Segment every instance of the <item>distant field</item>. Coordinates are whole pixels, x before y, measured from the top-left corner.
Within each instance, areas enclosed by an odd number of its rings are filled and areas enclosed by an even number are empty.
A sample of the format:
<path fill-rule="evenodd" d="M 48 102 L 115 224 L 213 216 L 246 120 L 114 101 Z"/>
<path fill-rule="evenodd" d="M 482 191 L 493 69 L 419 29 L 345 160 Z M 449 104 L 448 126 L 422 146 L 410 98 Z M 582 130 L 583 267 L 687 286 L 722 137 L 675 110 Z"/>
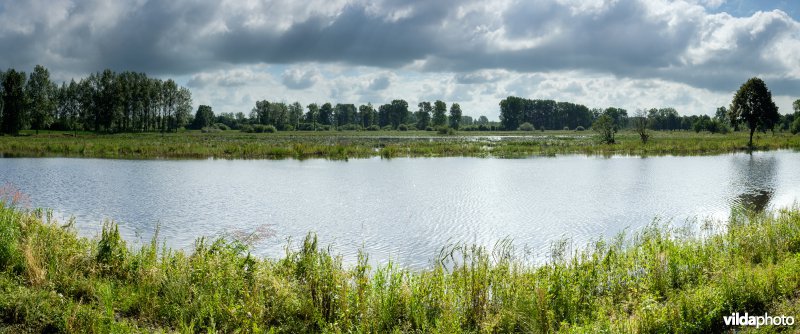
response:
<path fill-rule="evenodd" d="M 37 135 L 26 131 L 20 137 L 0 136 L 0 153 L 4 156 L 31 157 L 54 156 L 137 159 L 200 159 L 211 158 L 234 159 L 297 159 L 316 158 L 339 159 L 373 157 L 434 157 L 461 156 L 515 158 L 540 155 L 570 154 L 633 155 L 691 155 L 714 154 L 747 150 L 748 133 L 742 132 L 717 134 L 676 131 L 652 131 L 650 141 L 646 144 L 641 143 L 636 133 L 624 131 L 617 134 L 617 143 L 613 145 L 600 144 L 592 131 L 472 132 L 460 131 L 453 135 L 444 135 L 431 131 L 300 131 L 269 133 L 244 133 L 234 130 L 209 133 L 190 131 L 175 133 L 130 133 L 105 135 L 101 134 L 42 131 Z M 800 149 L 800 136 L 778 132 L 757 134 L 754 140 L 754 150 L 787 149 Z"/>

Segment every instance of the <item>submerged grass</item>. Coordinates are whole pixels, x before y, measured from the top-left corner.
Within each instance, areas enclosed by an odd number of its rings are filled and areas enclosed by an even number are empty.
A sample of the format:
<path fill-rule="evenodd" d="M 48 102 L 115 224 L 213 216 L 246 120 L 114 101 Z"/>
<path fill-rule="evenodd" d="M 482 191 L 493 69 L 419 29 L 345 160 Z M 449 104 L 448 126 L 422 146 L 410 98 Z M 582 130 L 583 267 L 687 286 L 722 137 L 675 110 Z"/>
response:
<path fill-rule="evenodd" d="M 726 332 L 722 316 L 737 312 L 800 315 L 800 208 L 757 214 L 734 213 L 729 223 L 697 233 L 656 223 L 631 236 L 595 242 L 579 251 L 568 251 L 564 243 L 554 244 L 551 262 L 534 266 L 517 260 L 509 242 L 501 243 L 491 251 L 481 247 L 459 245 L 445 248 L 429 269 L 412 271 L 391 263 L 371 268 L 365 254 L 360 254 L 356 265 L 344 266 L 341 257 L 318 245 L 316 237 L 310 234 L 298 247 L 289 247 L 281 259 L 255 258 L 240 241 L 199 239 L 192 253 L 159 247 L 155 241 L 138 249 L 128 248 L 114 224 L 106 223 L 98 239 L 79 238 L 68 226 L 59 226 L 45 211 L 20 209 L 0 201 L 0 332 L 434 332 L 693 333 Z M 766 330 L 798 330 L 774 327 Z"/>
<path fill-rule="evenodd" d="M 0 136 L 0 156 L 15 156 L 30 157 L 53 156 L 139 159 L 169 158 L 186 159 L 220 158 L 225 159 L 298 159 L 315 158 L 342 159 L 378 156 L 389 158 L 396 157 L 425 157 L 462 156 L 516 158 L 538 155 L 550 155 L 575 153 L 609 155 L 615 154 L 638 155 L 686 155 L 715 154 L 749 150 L 800 149 L 800 136 L 783 133 L 757 134 L 754 148 L 745 147 L 749 136 L 743 132 L 724 134 L 699 133 L 680 131 L 653 131 L 648 144 L 642 144 L 634 132 L 622 132 L 617 137 L 617 145 L 600 144 L 590 133 L 570 131 L 549 131 L 523 135 L 519 132 L 462 132 L 457 135 L 439 135 L 424 131 L 344 132 L 327 131 L 318 132 L 243 133 L 236 131 L 206 133 L 188 131 L 179 133 L 160 134 L 154 133 L 101 135 L 88 133 L 74 134 L 65 132 L 30 134 L 18 137 Z"/>

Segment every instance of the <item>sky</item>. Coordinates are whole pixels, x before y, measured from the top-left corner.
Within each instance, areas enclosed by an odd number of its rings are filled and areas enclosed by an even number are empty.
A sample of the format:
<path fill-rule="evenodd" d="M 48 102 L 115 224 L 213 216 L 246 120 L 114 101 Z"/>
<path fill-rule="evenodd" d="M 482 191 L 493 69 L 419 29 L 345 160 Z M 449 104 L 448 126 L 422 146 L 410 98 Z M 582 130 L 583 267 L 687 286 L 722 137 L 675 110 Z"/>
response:
<path fill-rule="evenodd" d="M 781 113 L 791 113 L 792 102 L 800 97 L 800 1 L 688 0 L 495 0 L 491 1 L 413 0 L 322 0 L 300 1 L 221 0 L 124 1 L 92 0 L 0 0 L 0 67 L 30 72 L 37 63 L 48 68 L 54 81 L 77 79 L 104 69 L 144 72 L 158 78 L 172 78 L 192 91 L 195 108 L 201 104 L 211 105 L 215 112 L 242 112 L 248 114 L 258 100 L 310 103 L 381 104 L 404 98 L 414 112 L 419 101 L 459 102 L 465 115 L 498 119 L 500 100 L 511 95 L 535 99 L 551 99 L 583 104 L 591 108 L 620 107 L 632 111 L 644 108 L 674 107 L 682 114 L 713 114 L 716 107 L 729 105 L 732 95 L 748 78 L 757 76 L 765 80 Z"/>

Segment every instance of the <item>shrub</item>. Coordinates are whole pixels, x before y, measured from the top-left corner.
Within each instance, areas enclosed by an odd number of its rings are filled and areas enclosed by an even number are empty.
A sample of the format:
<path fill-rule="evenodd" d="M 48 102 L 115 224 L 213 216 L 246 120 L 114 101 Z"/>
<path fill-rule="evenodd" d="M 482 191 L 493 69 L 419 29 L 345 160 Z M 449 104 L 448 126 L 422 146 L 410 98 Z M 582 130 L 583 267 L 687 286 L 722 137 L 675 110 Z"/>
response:
<path fill-rule="evenodd" d="M 252 126 L 254 127 L 253 128 L 255 133 L 261 133 L 265 132 L 265 125 L 261 124 L 256 124 Z"/>
<path fill-rule="evenodd" d="M 204 133 L 211 133 L 218 132 L 222 131 L 218 128 L 211 126 L 213 127 L 205 127 L 201 128 L 201 132 Z"/>
<path fill-rule="evenodd" d="M 398 126 L 398 130 L 401 131 L 407 131 L 409 130 L 407 125 L 405 124 L 401 124 Z"/>
<path fill-rule="evenodd" d="M 535 128 L 531 123 L 525 122 L 519 126 L 517 130 L 522 131 L 534 131 L 535 129 Z"/>
<path fill-rule="evenodd" d="M 99 265 L 102 271 L 107 273 L 120 275 L 124 276 L 125 270 L 124 264 L 128 253 L 126 244 L 119 234 L 118 225 L 108 222 L 103 224 L 101 237 L 98 243 L 97 253 L 94 258 Z"/>
<path fill-rule="evenodd" d="M 225 131 L 230 130 L 230 127 L 222 123 L 218 123 L 214 124 L 214 127 L 220 130 Z"/>
<path fill-rule="evenodd" d="M 433 127 L 429 126 L 428 125 L 425 129 L 425 131 L 434 131 L 435 129 Z"/>
<path fill-rule="evenodd" d="M 563 129 L 565 131 L 569 131 L 570 130 L 568 126 L 564 126 Z"/>
<path fill-rule="evenodd" d="M 297 129 L 297 130 L 302 131 L 313 131 L 314 129 L 314 124 L 312 123 L 299 123 Z"/>
<path fill-rule="evenodd" d="M 372 125 L 367 128 L 367 131 L 376 131 L 380 130 L 380 127 L 377 125 Z"/>
<path fill-rule="evenodd" d="M 604 114 L 597 119 L 592 125 L 592 129 L 598 133 L 600 142 L 606 144 L 614 144 L 615 140 L 614 136 L 617 131 L 617 128 L 614 122 L 613 118 L 606 114 Z"/>
<path fill-rule="evenodd" d="M 387 131 L 393 130 L 392 126 L 391 125 L 387 125 L 383 127 L 382 130 Z"/>
<path fill-rule="evenodd" d="M 240 127 L 240 131 L 243 132 L 248 133 L 252 133 L 254 132 L 254 128 L 253 126 L 249 124 L 245 124 Z"/>
<path fill-rule="evenodd" d="M 582 126 L 577 126 L 575 129 L 575 131 L 585 131 L 585 128 Z"/>
<path fill-rule="evenodd" d="M 800 133 L 800 117 L 796 117 L 792 124 L 790 129 L 792 134 L 796 134 Z"/>
<path fill-rule="evenodd" d="M 443 135 L 453 135 L 455 134 L 455 130 L 452 128 L 444 126 L 441 126 L 437 128 L 437 133 Z"/>
<path fill-rule="evenodd" d="M 358 131 L 362 130 L 362 127 L 360 125 L 356 124 L 348 124 L 337 127 L 337 130 L 344 131 Z"/>

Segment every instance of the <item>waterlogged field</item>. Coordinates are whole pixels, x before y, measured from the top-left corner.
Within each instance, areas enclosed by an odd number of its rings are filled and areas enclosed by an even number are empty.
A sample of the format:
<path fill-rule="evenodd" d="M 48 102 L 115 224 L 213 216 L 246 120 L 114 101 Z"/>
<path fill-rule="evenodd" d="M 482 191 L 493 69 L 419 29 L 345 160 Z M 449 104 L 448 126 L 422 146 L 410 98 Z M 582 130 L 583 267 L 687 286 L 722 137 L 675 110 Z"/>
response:
<path fill-rule="evenodd" d="M 697 232 L 654 224 L 634 234 L 592 242 L 580 251 L 571 251 L 562 244 L 553 244 L 549 262 L 533 266 L 517 260 L 509 243 L 501 243 L 492 248 L 458 245 L 443 249 L 430 268 L 412 271 L 391 263 L 374 267 L 368 265 L 368 254 L 361 254 L 356 265 L 343 265 L 341 258 L 311 235 L 277 259 L 253 257 L 244 242 L 228 239 L 200 239 L 190 253 L 160 247 L 156 240 L 139 248 L 129 248 L 113 224 L 107 224 L 97 239 L 78 238 L 69 226 L 52 220 L 47 213 L 16 208 L 9 202 L 0 202 L 0 268 L 0 317 L 0 332 L 241 332 L 507 332 L 620 333 L 641 332 L 664 333 L 703 333 L 728 331 L 724 318 L 736 313 L 800 315 L 800 208 L 759 213 L 734 212 L 727 223 L 706 223 Z M 770 326 L 758 330 L 792 331 L 795 327 Z"/>
<path fill-rule="evenodd" d="M 431 131 L 341 131 L 254 133 L 231 131 L 209 133 L 189 132 L 160 134 L 156 133 L 99 135 L 86 133 L 53 132 L 19 137 L 0 136 L 0 154 L 7 156 L 20 156 L 31 157 L 54 156 L 140 159 L 163 158 L 192 159 L 214 158 L 233 159 L 255 159 L 318 158 L 341 159 L 377 156 L 388 157 L 427 157 L 462 156 L 513 158 L 572 153 L 592 154 L 661 155 L 690 155 L 723 153 L 747 150 L 748 135 L 742 131 L 725 134 L 700 133 L 681 131 L 653 131 L 648 144 L 642 144 L 637 134 L 630 132 L 619 133 L 615 145 L 600 144 L 592 131 L 565 131 L 459 132 L 455 135 L 441 135 Z M 800 136 L 787 133 L 768 133 L 756 135 L 753 150 L 800 148 Z"/>

